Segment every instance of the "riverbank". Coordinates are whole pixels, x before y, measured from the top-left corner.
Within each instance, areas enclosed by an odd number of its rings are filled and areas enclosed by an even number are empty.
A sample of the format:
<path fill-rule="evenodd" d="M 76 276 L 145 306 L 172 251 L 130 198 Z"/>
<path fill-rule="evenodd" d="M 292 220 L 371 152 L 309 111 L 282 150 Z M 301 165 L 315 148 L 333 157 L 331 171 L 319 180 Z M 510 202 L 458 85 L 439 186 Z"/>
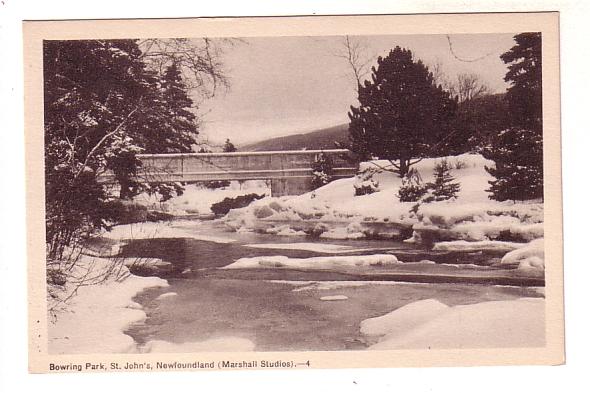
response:
<path fill-rule="evenodd" d="M 372 350 L 415 349 L 451 349 L 541 347 L 545 345 L 545 300 L 541 298 L 522 298 L 515 300 L 482 302 L 477 304 L 449 306 L 434 299 L 428 299 L 408 304 L 385 315 L 361 321 L 361 331 L 373 344 L 368 348 Z"/>
<path fill-rule="evenodd" d="M 231 350 L 230 341 L 238 351 L 266 348 L 255 333 L 240 335 L 239 322 L 221 337 L 198 336 L 162 337 L 142 342 L 131 339 L 128 333 L 150 327 L 153 312 L 168 306 L 172 326 L 175 318 L 201 303 L 183 295 L 196 291 L 210 301 L 203 304 L 205 312 L 195 320 L 194 329 L 213 317 L 212 325 L 224 324 L 232 315 L 212 317 L 206 312 L 220 308 L 219 299 L 208 298 L 206 291 L 209 287 L 240 294 L 239 299 L 228 299 L 239 307 L 252 303 L 252 309 L 279 318 L 291 318 L 281 302 L 261 303 L 244 297 L 251 291 L 253 297 L 261 291 L 265 298 L 287 299 L 310 325 L 320 314 L 307 315 L 305 310 L 320 301 L 323 312 L 333 313 L 336 320 L 354 325 L 354 335 L 349 326 L 346 334 L 357 337 L 362 320 L 386 315 L 416 301 L 434 299 L 450 307 L 446 317 L 423 328 L 423 338 L 413 338 L 406 341 L 423 343 L 440 329 L 459 332 L 457 318 L 464 318 L 465 303 L 508 302 L 498 307 L 484 307 L 480 311 L 494 321 L 507 321 L 497 310 L 510 307 L 532 317 L 526 320 L 513 319 L 523 326 L 543 326 L 539 303 L 510 303 L 531 295 L 530 288 L 544 286 L 543 203 L 490 202 L 485 191 L 489 177 L 484 168 L 491 163 L 476 154 L 449 158 L 461 189 L 457 200 L 425 204 L 401 203 L 395 198 L 401 182 L 397 176 L 387 172 L 374 175 L 380 189 L 371 195 L 354 196 L 354 179 L 340 179 L 305 195 L 278 198 L 266 197 L 244 208 L 232 210 L 221 221 L 186 220 L 187 215 L 208 214 L 211 202 L 263 188 L 263 183 L 239 186 L 236 182 L 223 192 L 190 185 L 185 195 L 168 201 L 165 210 L 185 219 L 179 220 L 120 225 L 101 235 L 107 246 L 106 253 L 90 253 L 102 265 L 114 262 L 100 255 L 118 256 L 124 247 L 142 241 L 159 244 L 165 239 L 175 242 L 170 249 L 149 251 L 145 243 L 135 250 L 140 253 L 126 257 L 160 258 L 166 260 L 153 268 L 140 270 L 142 275 L 159 275 L 168 279 L 134 276 L 124 264 L 121 271 L 129 277 L 124 280 L 112 279 L 97 285 L 81 287 L 50 327 L 50 352 L 55 353 Z M 275 285 L 280 280 L 327 282 L 334 280 L 358 282 L 365 290 L 349 289 L 312 298 L 282 294 L 285 284 Z M 403 301 L 384 303 L 370 315 L 360 311 L 376 296 L 395 296 L 404 295 Z M 490 336 L 489 342 L 502 343 L 503 334 L 494 335 L 472 320 L 463 328 Z M 436 159 L 425 159 L 417 165 L 424 181 L 431 181 Z M 333 343 L 335 349 L 363 349 L 359 343 L 343 345 L 336 336 Z M 516 285 L 514 294 L 507 299 L 497 285 Z M 444 335 L 447 345 L 466 345 L 461 337 Z M 268 319 L 254 321 L 253 332 L 264 331 Z M 356 303 L 359 312 L 347 319 L 345 308 Z M 400 291 L 400 285 L 414 286 L 412 291 Z M 402 345 L 384 338 L 392 348 Z M 448 292 L 457 292 L 457 297 L 447 297 Z M 170 268 L 164 275 L 160 265 Z M 210 261 L 198 259 L 205 253 Z M 172 282 L 174 288 L 163 291 Z M 397 285 L 383 286 L 382 281 Z M 275 345 L 282 341 L 277 335 Z M 146 293 L 158 295 L 146 298 Z"/>
<path fill-rule="evenodd" d="M 497 300 L 514 300 L 522 297 L 543 296 L 536 278 L 515 269 L 496 268 L 468 263 L 485 256 L 475 253 L 432 251 L 393 241 L 308 239 L 246 233 L 225 232 L 222 223 L 211 221 L 198 223 L 185 220 L 157 223 L 142 223 L 119 226 L 107 234 L 103 253 L 122 255 L 114 259 L 85 256 L 87 262 L 100 265 L 118 262 L 126 279 L 121 281 L 115 276 L 103 283 L 81 288 L 55 321 L 50 322 L 50 352 L 56 353 L 113 352 L 164 352 L 278 350 L 285 348 L 302 349 L 285 338 L 290 326 L 301 330 L 299 338 L 308 349 L 361 349 L 365 349 L 359 329 L 362 320 L 386 314 L 409 303 L 429 297 L 452 305 Z M 272 323 L 271 319 L 282 321 L 280 332 L 267 339 L 260 338 L 265 326 Z M 192 310 L 197 314 L 181 335 L 176 335 L 178 319 Z M 141 269 L 141 274 L 158 275 L 167 279 L 129 275 L 129 267 L 143 266 L 143 259 L 153 264 L 153 269 Z M 235 320 L 234 302 L 238 309 L 251 307 L 250 324 Z M 315 337 L 303 337 L 321 327 L 324 344 Z M 333 327 L 345 322 L 346 330 Z M 323 325 L 328 317 L 335 322 Z M 139 260 L 134 266 L 126 262 Z M 509 283 L 516 286 L 497 286 Z M 216 331 L 229 326 L 227 331 Z M 96 249 L 87 252 L 98 254 Z"/>
<path fill-rule="evenodd" d="M 462 249 L 468 242 L 473 251 L 495 248 L 503 248 L 508 252 L 544 237 L 544 210 L 542 201 L 515 202 L 511 201 L 498 202 L 490 200 L 486 191 L 492 178 L 485 169 L 495 163 L 475 154 L 465 154 L 455 157 L 424 159 L 415 166 L 425 183 L 433 181 L 435 164 L 445 158 L 452 168 L 451 174 L 455 177 L 461 188 L 456 199 L 430 203 L 400 202 L 397 196 L 401 183 L 400 177 L 391 172 L 376 173 L 373 178 L 378 187 L 373 194 L 354 196 L 354 186 L 358 179 L 354 178 L 336 180 L 314 191 L 294 197 L 266 198 L 254 202 L 245 208 L 231 210 L 223 220 L 228 227 L 239 232 L 249 231 L 286 236 L 313 236 L 331 239 L 387 239 L 402 240 L 438 249 L 443 247 L 447 250 Z M 517 266 L 522 269 L 544 271 L 544 264 L 528 260 Z M 384 161 L 362 163 L 361 169 L 389 165 Z"/>
<path fill-rule="evenodd" d="M 167 291 L 158 297 L 157 301 L 164 301 L 178 294 L 168 291 L 170 286 L 167 280 L 156 277 L 142 277 L 131 274 L 125 264 L 125 260 L 110 259 L 93 257 L 83 257 L 76 269 L 87 270 L 85 274 L 96 275 L 105 269 L 111 269 L 113 265 L 117 265 L 118 274 L 106 277 L 99 283 L 75 288 L 71 285 L 61 288 L 53 288 L 51 302 L 56 308 L 48 313 L 48 353 L 53 354 L 68 354 L 174 352 L 229 351 L 250 351 L 254 349 L 254 343 L 249 340 L 233 337 L 220 337 L 187 343 L 180 345 L 160 340 L 154 340 L 141 345 L 126 332 L 134 326 L 144 324 L 148 316 L 142 305 L 132 300 L 147 290 L 156 290 Z M 67 302 L 61 304 L 60 299 Z"/>
<path fill-rule="evenodd" d="M 101 277 L 100 282 L 80 286 L 70 283 L 63 287 L 52 287 L 49 302 L 54 309 L 48 312 L 48 352 L 52 354 L 128 353 L 137 351 L 135 340 L 123 333 L 130 325 L 144 321 L 146 317 L 141 305 L 131 300 L 147 288 L 161 288 L 169 286 L 167 281 L 157 277 L 140 277 L 130 274 L 128 268 L 117 260 L 95 257 L 83 256 L 78 262 L 76 268 L 82 275 Z M 116 269 L 117 274 L 105 275 L 105 270 Z"/>

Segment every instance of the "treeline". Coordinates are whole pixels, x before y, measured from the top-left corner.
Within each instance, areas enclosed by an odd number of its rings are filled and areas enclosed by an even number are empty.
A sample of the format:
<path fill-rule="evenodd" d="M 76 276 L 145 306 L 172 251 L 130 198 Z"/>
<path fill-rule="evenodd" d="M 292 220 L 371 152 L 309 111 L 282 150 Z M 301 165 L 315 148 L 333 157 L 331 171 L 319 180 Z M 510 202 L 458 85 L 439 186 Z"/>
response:
<path fill-rule="evenodd" d="M 424 158 L 461 154 L 467 152 L 478 152 L 495 162 L 495 167 L 485 168 L 495 179 L 490 182 L 490 198 L 498 200 L 525 200 L 543 197 L 542 80 L 541 33 L 524 33 L 514 36 L 515 45 L 500 57 L 509 67 L 504 79 L 511 84 L 505 94 L 490 94 L 470 75 L 460 75 L 457 86 L 444 85 L 422 61 L 414 58 L 410 50 L 396 47 L 385 57 L 379 57 L 367 81 L 358 84 L 358 106 L 351 106 L 349 130 L 352 150 L 362 159 L 384 159 L 390 161 L 390 168 L 408 183 L 414 182 L 416 174 L 412 166 Z"/>

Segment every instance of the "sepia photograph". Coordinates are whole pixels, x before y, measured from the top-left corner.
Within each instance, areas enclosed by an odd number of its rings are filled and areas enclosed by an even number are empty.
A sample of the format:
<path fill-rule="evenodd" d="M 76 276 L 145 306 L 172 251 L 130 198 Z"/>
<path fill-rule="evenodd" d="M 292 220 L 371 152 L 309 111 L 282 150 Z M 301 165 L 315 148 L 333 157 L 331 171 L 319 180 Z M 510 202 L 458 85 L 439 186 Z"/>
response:
<path fill-rule="evenodd" d="M 444 23 L 419 31 L 413 20 L 395 16 L 246 19 L 260 30 L 233 28 L 243 20 L 150 21 L 153 29 L 134 29 L 133 21 L 118 21 L 131 31 L 109 29 L 109 22 L 25 22 L 25 37 L 31 45 L 24 58 L 31 63 L 27 109 L 35 115 L 27 119 L 28 155 L 38 161 L 29 168 L 29 267 L 32 372 L 46 372 L 306 368 L 347 366 L 453 365 L 458 352 L 467 364 L 558 364 L 563 361 L 563 333 L 558 67 L 556 13 L 517 15 L 454 15 L 472 24 L 471 30 L 455 31 Z M 90 37 L 84 23 L 104 24 L 106 33 Z M 182 36 L 168 36 L 163 23 L 181 27 Z M 78 355 L 97 355 L 96 360 L 82 361 Z M 325 21 L 340 22 L 336 28 L 325 27 Z M 497 24 L 499 18 L 522 22 Z M 392 353 L 405 354 L 392 361 Z"/>

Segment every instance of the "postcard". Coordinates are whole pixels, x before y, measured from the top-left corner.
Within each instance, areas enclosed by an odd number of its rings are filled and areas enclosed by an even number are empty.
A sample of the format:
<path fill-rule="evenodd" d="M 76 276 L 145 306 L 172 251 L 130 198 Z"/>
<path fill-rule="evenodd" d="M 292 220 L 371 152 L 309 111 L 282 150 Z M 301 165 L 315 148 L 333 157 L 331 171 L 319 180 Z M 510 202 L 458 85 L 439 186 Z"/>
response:
<path fill-rule="evenodd" d="M 563 364 L 564 348 L 559 51 L 558 12 L 384 15 L 166 19 L 24 21 L 29 313 L 29 371 L 35 373 L 400 367 Z"/>

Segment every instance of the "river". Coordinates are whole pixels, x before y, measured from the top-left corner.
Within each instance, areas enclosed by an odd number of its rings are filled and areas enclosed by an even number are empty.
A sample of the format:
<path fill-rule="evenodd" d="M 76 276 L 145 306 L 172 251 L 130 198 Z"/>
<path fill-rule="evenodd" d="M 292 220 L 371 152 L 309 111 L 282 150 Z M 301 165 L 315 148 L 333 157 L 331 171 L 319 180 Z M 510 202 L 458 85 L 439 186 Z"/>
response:
<path fill-rule="evenodd" d="M 257 351 L 364 349 L 372 343 L 363 337 L 359 329 L 362 320 L 382 315 L 411 302 L 432 298 L 451 306 L 495 300 L 510 300 L 522 297 L 543 297 L 542 280 L 521 276 L 517 271 L 504 269 L 494 266 L 500 256 L 493 253 L 434 252 L 422 247 L 386 240 L 337 240 L 228 232 L 221 223 L 214 221 L 184 221 L 173 224 L 186 231 L 193 231 L 194 237 L 136 240 L 124 247 L 123 254 L 128 257 L 156 257 L 172 263 L 172 268 L 157 274 L 168 280 L 170 287 L 144 290 L 134 300 L 143 306 L 148 318 L 144 322 L 133 325 L 126 331 L 138 344 L 140 348 L 151 341 L 162 341 L 179 345 L 229 337 L 251 341 Z M 292 258 L 303 258 L 331 255 L 362 255 L 391 252 L 407 264 L 343 269 L 337 271 L 280 269 L 218 269 L 244 257 L 282 255 Z M 311 243 L 317 246 L 336 245 L 350 247 L 340 252 L 332 250 L 330 254 L 322 252 L 288 248 L 299 247 L 301 243 Z M 227 242 L 205 240 L 209 237 L 223 239 Z M 170 296 L 160 297 L 163 293 L 175 293 Z M 264 246 L 285 248 L 259 248 Z M 257 248 L 248 246 L 256 243 Z"/>

